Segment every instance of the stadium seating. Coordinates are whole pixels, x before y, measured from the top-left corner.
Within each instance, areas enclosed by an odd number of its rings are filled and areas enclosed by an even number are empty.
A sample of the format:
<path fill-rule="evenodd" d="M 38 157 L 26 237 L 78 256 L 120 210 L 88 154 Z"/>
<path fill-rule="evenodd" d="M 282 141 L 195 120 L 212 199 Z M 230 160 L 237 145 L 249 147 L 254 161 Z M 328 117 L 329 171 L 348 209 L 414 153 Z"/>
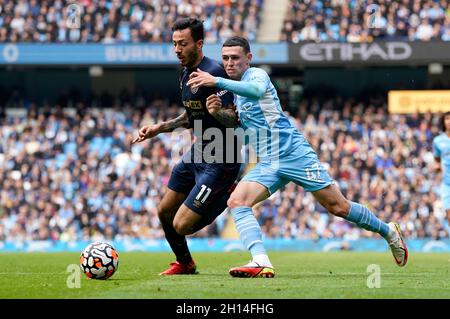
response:
<path fill-rule="evenodd" d="M 251 40 L 255 40 L 260 19 L 259 14 L 262 4 L 262 0 L 241 1 L 219 0 L 197 0 L 189 1 L 185 0 L 133 1 L 90 0 L 78 1 L 82 8 L 80 23 L 80 28 L 67 28 L 70 1 L 53 0 L 47 1 L 26 0 L 16 1 L 6 0 L 0 2 L 0 42 L 14 42 L 63 43 L 127 43 L 150 42 L 171 42 L 171 26 L 177 18 L 189 16 L 198 16 L 205 22 L 205 41 L 215 43 L 234 34 L 246 36 Z"/>
<path fill-rule="evenodd" d="M 449 1 L 431 0 L 411 0 L 395 1 L 379 0 L 371 2 L 378 5 L 378 15 L 372 24 L 368 23 L 369 15 L 365 2 L 357 0 L 340 1 L 336 0 L 311 0 L 307 1 L 291 0 L 285 17 L 280 40 L 296 43 L 303 41 L 316 41 L 363 42 L 376 40 L 419 41 L 450 41 L 450 5 Z"/>

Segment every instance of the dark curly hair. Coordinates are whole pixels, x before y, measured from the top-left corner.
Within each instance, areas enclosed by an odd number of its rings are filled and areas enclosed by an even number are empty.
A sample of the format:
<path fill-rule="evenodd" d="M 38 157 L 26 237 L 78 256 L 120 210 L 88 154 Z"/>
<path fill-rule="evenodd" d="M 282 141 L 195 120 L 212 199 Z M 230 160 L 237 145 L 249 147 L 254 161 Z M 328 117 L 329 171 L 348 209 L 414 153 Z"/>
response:
<path fill-rule="evenodd" d="M 194 41 L 204 40 L 204 30 L 203 23 L 201 20 L 194 18 L 182 18 L 175 21 L 175 22 L 172 27 L 172 31 L 183 30 L 189 28 L 191 32 L 191 35 Z"/>
<path fill-rule="evenodd" d="M 445 124 L 445 118 L 446 116 L 450 116 L 450 111 L 448 111 L 444 113 L 441 118 L 440 121 L 442 131 L 446 132 L 444 131 L 446 131 Z"/>

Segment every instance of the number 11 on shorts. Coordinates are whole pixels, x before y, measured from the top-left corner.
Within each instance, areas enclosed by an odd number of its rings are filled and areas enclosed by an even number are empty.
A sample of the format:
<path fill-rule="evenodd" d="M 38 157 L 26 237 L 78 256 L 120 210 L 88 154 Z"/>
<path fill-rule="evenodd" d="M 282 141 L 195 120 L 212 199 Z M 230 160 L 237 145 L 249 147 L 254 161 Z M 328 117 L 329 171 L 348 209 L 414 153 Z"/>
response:
<path fill-rule="evenodd" d="M 207 198 L 210 194 L 212 190 L 210 188 L 203 184 L 200 191 L 196 197 L 196 200 L 200 200 L 201 203 L 204 203 Z M 200 199 L 205 192 L 206 189 L 206 194 L 204 195 L 202 199 Z"/>

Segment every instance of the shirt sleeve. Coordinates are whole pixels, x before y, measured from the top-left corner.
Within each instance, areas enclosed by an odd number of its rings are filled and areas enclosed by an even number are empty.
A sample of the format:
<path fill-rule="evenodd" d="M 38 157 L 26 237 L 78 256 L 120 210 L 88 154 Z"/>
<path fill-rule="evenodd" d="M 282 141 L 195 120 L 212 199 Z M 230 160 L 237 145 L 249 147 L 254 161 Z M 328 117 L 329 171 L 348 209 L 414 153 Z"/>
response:
<path fill-rule="evenodd" d="M 268 86 L 269 78 L 266 72 L 261 69 L 255 69 L 249 76 L 249 78 L 244 81 L 237 81 L 226 79 L 220 77 L 216 77 L 216 83 L 217 87 L 230 91 L 238 95 L 254 99 L 260 99 L 264 95 L 266 91 Z"/>

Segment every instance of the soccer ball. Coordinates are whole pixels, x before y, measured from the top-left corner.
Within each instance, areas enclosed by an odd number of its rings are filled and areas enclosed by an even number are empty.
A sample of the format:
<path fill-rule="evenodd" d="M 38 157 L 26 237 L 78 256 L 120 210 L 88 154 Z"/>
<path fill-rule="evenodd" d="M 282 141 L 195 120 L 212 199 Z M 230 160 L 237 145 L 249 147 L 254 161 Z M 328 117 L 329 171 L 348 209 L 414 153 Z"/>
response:
<path fill-rule="evenodd" d="M 91 243 L 83 250 L 80 256 L 80 265 L 81 269 L 86 275 L 88 277 L 92 279 L 107 279 L 113 275 L 116 271 L 118 267 L 119 262 L 118 253 L 110 244 L 106 243 Z"/>

